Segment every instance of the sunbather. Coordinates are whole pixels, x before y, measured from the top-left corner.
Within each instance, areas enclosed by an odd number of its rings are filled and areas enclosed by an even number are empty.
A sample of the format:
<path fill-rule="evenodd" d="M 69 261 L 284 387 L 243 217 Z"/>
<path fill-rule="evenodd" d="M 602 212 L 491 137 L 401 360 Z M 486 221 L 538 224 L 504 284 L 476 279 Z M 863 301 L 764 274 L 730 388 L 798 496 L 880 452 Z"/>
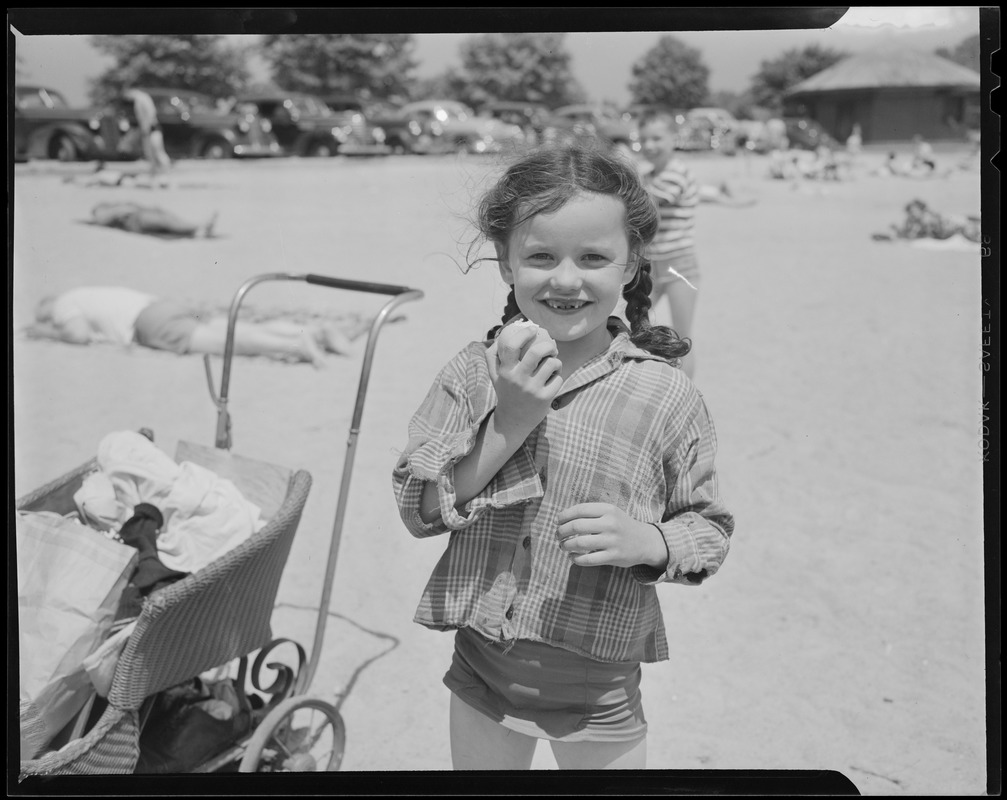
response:
<path fill-rule="evenodd" d="M 174 213 L 156 206 L 145 206 L 132 202 L 104 202 L 96 205 L 92 210 L 92 221 L 96 224 L 123 229 L 131 232 L 149 234 L 157 236 L 188 238 L 208 238 L 212 236 L 217 217 L 216 212 L 200 224 L 186 220 Z"/>
<path fill-rule="evenodd" d="M 203 313 L 187 305 L 124 287 L 83 286 L 43 298 L 36 307 L 35 322 L 27 331 L 30 336 L 78 344 L 106 342 L 128 346 L 134 344 L 179 354 L 200 353 L 223 355 L 225 349 L 228 317 L 219 313 Z M 309 362 L 317 367 L 323 367 L 326 353 L 347 354 L 352 347 L 350 339 L 333 324 L 316 322 L 301 324 L 286 320 L 269 320 L 262 322 L 239 320 L 234 329 L 233 354 L 266 357 L 279 360 Z"/>
<path fill-rule="evenodd" d="M 943 215 L 932 210 L 921 199 L 915 199 L 905 206 L 906 217 L 900 225 L 891 225 L 889 231 L 872 234 L 872 238 L 878 241 L 888 241 L 898 239 L 912 240 L 929 238 L 939 240 L 945 240 L 957 235 L 977 243 L 981 241 L 981 218 L 975 215 L 965 216 Z"/>

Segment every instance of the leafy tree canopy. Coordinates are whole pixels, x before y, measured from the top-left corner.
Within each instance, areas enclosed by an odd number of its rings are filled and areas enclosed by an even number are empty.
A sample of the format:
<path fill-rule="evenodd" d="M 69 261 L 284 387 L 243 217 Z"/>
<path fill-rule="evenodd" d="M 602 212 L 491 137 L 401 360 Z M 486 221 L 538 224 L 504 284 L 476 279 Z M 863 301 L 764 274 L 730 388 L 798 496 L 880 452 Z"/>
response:
<path fill-rule="evenodd" d="M 463 102 L 467 102 L 467 82 L 456 67 L 449 67 L 440 73 L 432 76 L 417 79 L 412 88 L 410 99 L 415 100 L 438 99 L 450 99 L 459 98 Z"/>
<path fill-rule="evenodd" d="M 91 37 L 91 42 L 97 50 L 115 59 L 115 64 L 94 80 L 89 93 L 93 103 L 102 104 L 119 95 L 125 89 L 135 86 L 183 88 L 217 97 L 225 97 L 237 93 L 248 82 L 247 53 L 244 47 L 227 44 L 224 36 L 217 35 L 102 35 Z"/>
<path fill-rule="evenodd" d="M 710 70 L 703 62 L 701 52 L 673 36 L 665 35 L 632 66 L 632 77 L 629 87 L 633 103 L 637 104 L 660 105 L 677 108 L 689 108 L 704 105 L 709 94 L 708 85 Z"/>
<path fill-rule="evenodd" d="M 814 44 L 802 48 L 790 49 L 777 58 L 761 62 L 760 68 L 753 78 L 749 92 L 756 104 L 778 112 L 782 109 L 784 92 L 796 84 L 846 58 L 848 53 Z"/>
<path fill-rule="evenodd" d="M 349 93 L 379 98 L 409 94 L 416 65 L 413 55 L 415 43 L 412 34 L 386 33 L 354 34 L 269 34 L 261 37 L 260 54 L 271 68 L 274 82 L 287 89 L 318 94 Z"/>
<path fill-rule="evenodd" d="M 492 101 L 528 101 L 553 107 L 584 101 L 584 90 L 573 75 L 563 33 L 489 33 L 467 37 L 459 47 L 461 69 L 450 69 L 430 85 L 450 91 L 451 96 L 476 107 Z"/>

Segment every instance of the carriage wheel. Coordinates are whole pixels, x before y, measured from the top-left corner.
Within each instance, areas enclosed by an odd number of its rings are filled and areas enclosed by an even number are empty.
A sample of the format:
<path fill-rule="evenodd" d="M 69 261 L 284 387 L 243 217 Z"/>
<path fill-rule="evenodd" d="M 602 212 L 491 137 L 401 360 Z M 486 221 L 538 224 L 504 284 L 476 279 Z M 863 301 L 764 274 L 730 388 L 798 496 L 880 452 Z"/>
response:
<path fill-rule="evenodd" d="M 293 697 L 283 701 L 267 714 L 248 741 L 239 768 L 239 772 L 310 772 L 339 770 L 345 746 L 345 726 L 339 713 L 331 704 L 319 699 L 307 697 Z"/>

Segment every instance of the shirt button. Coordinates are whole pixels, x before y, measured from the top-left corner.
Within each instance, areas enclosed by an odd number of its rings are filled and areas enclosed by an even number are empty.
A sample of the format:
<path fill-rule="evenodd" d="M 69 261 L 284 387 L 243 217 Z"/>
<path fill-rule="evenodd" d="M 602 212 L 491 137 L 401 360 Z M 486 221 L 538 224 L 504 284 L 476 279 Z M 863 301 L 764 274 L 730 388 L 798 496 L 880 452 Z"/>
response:
<path fill-rule="evenodd" d="M 513 619 L 514 613 L 514 608 L 510 606 L 505 613 L 505 617 L 509 620 Z"/>
<path fill-rule="evenodd" d="M 526 536 L 522 542 L 523 546 L 525 549 L 529 549 L 531 544 L 531 538 L 530 536 Z"/>
<path fill-rule="evenodd" d="M 562 404 L 562 402 L 558 399 L 554 399 L 554 401 L 552 401 L 551 406 L 553 410 L 557 410 L 561 408 Z"/>

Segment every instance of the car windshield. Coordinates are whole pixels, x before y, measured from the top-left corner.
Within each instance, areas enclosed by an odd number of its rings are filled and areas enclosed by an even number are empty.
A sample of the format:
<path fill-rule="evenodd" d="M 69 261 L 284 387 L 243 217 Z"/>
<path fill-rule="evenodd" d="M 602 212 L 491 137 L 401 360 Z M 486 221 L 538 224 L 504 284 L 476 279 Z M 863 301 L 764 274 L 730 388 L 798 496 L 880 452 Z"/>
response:
<path fill-rule="evenodd" d="M 358 100 L 346 98 L 333 98 L 325 101 L 326 107 L 335 112 L 340 112 L 351 111 L 356 112 L 362 110 L 362 104 Z M 385 109 L 375 107 L 377 111 L 384 111 Z"/>
<path fill-rule="evenodd" d="M 187 94 L 152 95 L 158 114 L 174 114 L 195 113 L 206 114 L 219 113 L 214 102 L 209 97 L 200 94 L 186 93 Z"/>
<path fill-rule="evenodd" d="M 451 106 L 439 106 L 428 111 L 433 117 L 442 122 L 446 122 L 450 120 L 461 121 L 467 119 L 468 115 L 465 110 L 459 107 Z"/>
<path fill-rule="evenodd" d="M 409 113 L 422 118 L 434 118 L 441 122 L 454 121 L 465 121 L 470 115 L 469 109 L 461 104 L 439 104 L 434 106 L 418 106 L 406 107 L 402 110 L 409 115 Z"/>
<path fill-rule="evenodd" d="M 51 109 L 70 108 L 64 97 L 54 90 L 40 87 L 38 88 L 22 89 L 17 92 L 19 107 L 29 109 Z"/>
<path fill-rule="evenodd" d="M 208 97 L 197 94 L 189 94 L 182 97 L 185 104 L 187 105 L 190 112 L 203 113 L 217 113 L 216 104 Z"/>
<path fill-rule="evenodd" d="M 330 116 L 332 112 L 329 107 L 312 97 L 297 97 L 291 99 L 290 103 L 296 111 L 303 115 L 314 116 Z"/>

